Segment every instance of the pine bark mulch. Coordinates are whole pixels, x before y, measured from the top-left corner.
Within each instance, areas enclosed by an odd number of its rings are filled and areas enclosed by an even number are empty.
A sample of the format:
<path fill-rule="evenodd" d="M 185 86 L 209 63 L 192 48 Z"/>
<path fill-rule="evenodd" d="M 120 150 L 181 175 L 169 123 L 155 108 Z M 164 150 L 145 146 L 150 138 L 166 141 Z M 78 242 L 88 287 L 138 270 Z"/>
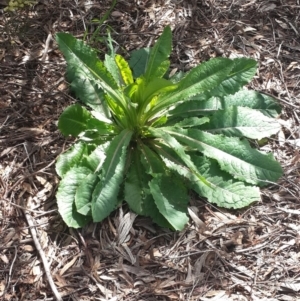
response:
<path fill-rule="evenodd" d="M 188 300 L 215 301 L 252 300 L 291 301 L 298 300 L 300 293 L 300 127 L 300 2 L 291 0 L 279 1 L 254 0 L 250 1 L 194 0 L 136 1 L 108 1 L 67 1 L 41 1 L 32 9 L 10 14 L 0 10 L 0 251 L 0 295 L 3 300 L 127 300 Z M 105 221 L 78 230 L 66 228 L 57 212 L 55 193 L 59 181 L 54 168 L 56 157 L 72 143 L 72 139 L 64 139 L 57 130 L 57 120 L 64 108 L 75 101 L 70 93 L 64 76 L 66 65 L 53 39 L 56 32 L 67 31 L 79 38 L 84 38 L 98 50 L 100 58 L 106 51 L 105 38 L 109 29 L 118 52 L 126 56 L 131 50 L 152 45 L 166 24 L 171 24 L 174 39 L 171 69 L 186 70 L 212 57 L 221 56 L 231 57 L 244 56 L 255 58 L 259 63 L 259 70 L 249 87 L 275 97 L 284 108 L 281 115 L 282 131 L 258 149 L 264 151 L 273 151 L 286 172 L 280 181 L 262 190 L 262 200 L 251 207 L 235 211 L 218 208 L 191 194 L 190 222 L 184 231 L 178 233 L 156 227 L 149 219 L 135 216 L 124 207 L 120 208 Z M 111 7 L 111 13 L 107 18 L 101 19 Z"/>

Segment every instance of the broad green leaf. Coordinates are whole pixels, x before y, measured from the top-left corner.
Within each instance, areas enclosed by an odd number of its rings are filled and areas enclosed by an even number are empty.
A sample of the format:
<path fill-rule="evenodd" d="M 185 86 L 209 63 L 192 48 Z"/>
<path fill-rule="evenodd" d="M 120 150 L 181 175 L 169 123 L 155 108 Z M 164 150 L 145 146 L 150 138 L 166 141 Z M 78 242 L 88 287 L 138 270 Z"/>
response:
<path fill-rule="evenodd" d="M 279 163 L 274 158 L 272 154 L 264 154 L 256 150 L 251 148 L 247 140 L 219 135 L 213 135 L 196 129 L 180 130 L 178 128 L 176 132 L 166 129 L 167 132 L 181 142 L 201 152 L 209 158 L 217 160 L 222 170 L 230 173 L 237 179 L 253 184 L 265 185 L 269 182 L 275 182 L 282 176 L 282 169 Z"/>
<path fill-rule="evenodd" d="M 188 117 L 190 118 L 181 119 L 181 121 L 168 123 L 168 126 L 172 125 L 172 126 L 181 128 L 198 127 L 209 122 L 210 120 L 209 118 L 205 117 L 200 118 L 196 117 Z"/>
<path fill-rule="evenodd" d="M 79 213 L 77 211 L 75 204 L 75 197 L 76 191 L 81 182 L 92 172 L 88 168 L 84 167 L 74 167 L 67 172 L 64 176 L 59 185 L 58 190 L 56 196 L 57 201 L 58 209 L 65 223 L 70 227 L 77 228 L 82 227 L 90 221 L 90 218 Z"/>
<path fill-rule="evenodd" d="M 104 64 L 106 68 L 112 76 L 114 80 L 118 85 L 120 88 L 121 84 L 121 77 L 118 66 L 116 62 L 115 57 L 116 56 L 112 55 L 105 54 L 105 57 Z"/>
<path fill-rule="evenodd" d="M 115 208 L 118 202 L 117 198 L 121 183 L 123 179 L 124 165 L 125 167 L 127 148 L 131 139 L 132 133 L 130 130 L 123 130 L 120 134 L 115 137 L 107 148 L 106 151 L 106 158 L 102 166 L 101 180 L 96 187 L 93 194 L 92 205 L 92 214 L 94 222 L 98 222 L 101 221 L 109 215 Z"/>
<path fill-rule="evenodd" d="M 133 151 L 133 155 L 130 166 L 129 171 L 126 177 L 124 193 L 125 200 L 128 204 L 131 210 L 132 210 L 138 214 L 142 215 L 149 216 L 150 213 L 147 207 L 147 203 L 151 202 L 151 198 L 150 189 L 148 186 L 148 182 L 151 180 L 151 176 L 146 173 L 141 162 L 140 157 L 140 153 L 137 149 Z"/>
<path fill-rule="evenodd" d="M 207 158 L 196 156 L 192 156 L 192 159 L 199 170 L 210 184 L 210 186 L 206 185 L 196 179 L 192 183 L 192 188 L 201 195 L 208 198 L 209 201 L 218 205 L 225 208 L 233 208 L 235 209 L 245 207 L 252 203 L 260 200 L 260 192 L 258 187 L 254 187 L 233 179 L 229 174 L 221 170 L 217 162 L 213 160 Z"/>
<path fill-rule="evenodd" d="M 281 110 L 277 102 L 271 97 L 252 90 L 244 89 L 234 94 L 223 97 L 216 97 L 214 96 L 207 99 L 205 95 L 199 95 L 189 100 L 183 102 L 179 104 L 173 109 L 168 112 L 168 117 L 171 118 L 194 116 L 198 116 L 212 114 L 221 109 L 225 109 L 232 106 L 246 107 L 254 109 L 269 117 L 277 117 Z"/>
<path fill-rule="evenodd" d="M 172 34 L 170 26 L 166 26 L 162 34 L 158 39 L 153 47 L 150 51 L 149 58 L 146 69 L 145 76 L 146 82 L 150 82 L 153 79 L 154 75 L 157 75 L 157 68 L 161 68 L 161 64 L 165 62 L 168 58 L 171 52 L 172 46 Z"/>
<path fill-rule="evenodd" d="M 82 77 L 84 73 L 87 78 L 92 79 L 96 79 L 99 86 L 101 88 L 115 100 L 121 106 L 125 109 L 125 103 L 122 94 L 118 89 L 118 87 L 116 83 L 101 61 L 97 58 L 97 54 L 93 49 L 86 45 L 82 41 L 75 39 L 72 35 L 65 33 L 56 33 L 56 39 L 60 49 L 63 53 L 67 61 L 68 65 L 68 77 L 71 82 L 76 78 L 78 74 Z"/>
<path fill-rule="evenodd" d="M 245 137 L 253 139 L 261 139 L 276 134 L 280 129 L 280 124 L 274 119 L 268 117 L 264 115 L 258 111 L 248 108 L 240 107 L 232 106 L 234 107 L 229 107 L 224 110 L 217 111 L 216 113 L 211 116 L 209 122 L 201 126 L 200 129 L 207 131 L 211 133 L 223 134 L 227 136 L 234 137 Z"/>
<path fill-rule="evenodd" d="M 172 90 L 176 89 L 176 85 L 175 85 L 171 82 L 168 80 L 161 78 L 155 78 L 145 86 L 145 88 L 143 92 L 143 99 L 146 101 L 159 94 L 159 93 L 172 91 Z M 149 102 L 148 100 L 147 104 Z"/>
<path fill-rule="evenodd" d="M 142 48 L 132 52 L 130 57 L 129 64 L 129 65 L 133 71 L 134 78 L 138 78 L 144 74 L 146 69 L 147 64 L 149 57 L 150 48 Z"/>
<path fill-rule="evenodd" d="M 84 179 L 83 179 L 77 188 L 75 196 L 75 203 L 77 211 L 77 212 L 83 215 L 91 215 L 91 205 L 92 195 L 95 188 L 99 181 L 99 178 L 97 174 L 90 174 Z"/>
<path fill-rule="evenodd" d="M 181 145 L 178 141 L 167 132 L 161 129 L 149 128 L 149 132 L 155 136 L 163 139 L 164 142 L 175 152 L 191 171 L 192 172 L 194 173 L 196 177 L 204 183 L 208 184 L 205 179 L 198 171 L 194 164 L 191 160 L 189 155 L 185 153 L 185 147 Z M 171 129 L 176 131 L 176 128 L 171 128 Z"/>
<path fill-rule="evenodd" d="M 167 61 L 162 62 L 157 68 L 154 72 L 154 74 L 152 76 L 153 79 L 157 78 L 161 78 L 166 74 L 169 69 L 170 65 L 170 61 L 169 60 L 165 60 Z"/>
<path fill-rule="evenodd" d="M 176 175 L 159 175 L 151 180 L 149 184 L 150 190 L 152 194 L 156 204 L 159 211 L 171 225 L 175 230 L 182 230 L 188 221 L 187 210 L 187 205 L 189 201 L 188 194 L 186 188 Z"/>
<path fill-rule="evenodd" d="M 104 136 L 110 135 L 114 135 L 116 130 L 116 128 L 114 124 L 109 124 L 107 123 L 90 116 L 90 119 L 88 119 L 87 124 L 87 130 L 93 130 L 97 131 L 98 134 Z"/>
<path fill-rule="evenodd" d="M 216 58 L 198 66 L 194 68 L 179 82 L 178 87 L 176 91 L 170 93 L 166 93 L 159 97 L 157 106 L 148 114 L 148 117 L 153 116 L 158 112 L 174 104 L 179 101 L 183 100 L 212 89 L 218 86 L 227 76 L 233 66 L 233 62 L 229 59 L 225 58 Z"/>
<path fill-rule="evenodd" d="M 115 60 L 122 78 L 123 82 L 125 85 L 129 85 L 133 83 L 133 78 L 131 70 L 128 63 L 127 62 L 121 55 L 116 55 L 115 58 Z"/>
<path fill-rule="evenodd" d="M 213 113 L 218 110 L 223 108 L 222 103 L 220 99 L 216 97 L 212 97 L 210 98 L 205 101 L 206 100 L 193 99 L 182 102 L 175 107 L 168 111 L 167 115 L 169 119 L 174 119 L 179 117 L 183 118 L 188 117 L 193 117 L 205 115 L 209 115 Z"/>
<path fill-rule="evenodd" d="M 239 90 L 243 86 L 250 82 L 256 72 L 257 67 L 257 63 L 255 60 L 247 58 L 237 58 L 233 60 L 233 68 L 221 84 L 213 90 L 209 92 L 209 95 L 214 96 L 224 96 L 229 94 L 233 94 Z"/>
<path fill-rule="evenodd" d="M 248 107 L 259 111 L 266 116 L 276 118 L 281 111 L 281 108 L 277 101 L 273 98 L 260 92 L 244 89 L 235 94 L 226 96 L 224 99 L 222 108 L 226 109 L 225 108 L 229 106 L 234 106 Z"/>
<path fill-rule="evenodd" d="M 145 171 L 153 176 L 157 175 L 158 174 L 164 174 L 166 171 L 165 167 L 162 161 L 159 157 L 154 151 L 144 144 L 143 144 L 141 145 L 140 146 L 140 150 L 142 154 L 141 161 L 144 167 Z"/>
<path fill-rule="evenodd" d="M 86 144 L 82 142 L 79 142 L 73 146 L 68 150 L 64 153 L 60 155 L 56 163 L 56 171 L 59 176 L 62 177 L 74 166 L 80 163 L 84 155 L 87 155 L 87 148 Z"/>
<path fill-rule="evenodd" d="M 103 164 L 106 157 L 106 150 L 110 143 L 110 141 L 106 142 L 97 146 L 86 159 L 87 165 L 93 172 L 99 172 Z"/>
<path fill-rule="evenodd" d="M 154 79 L 146 85 L 145 79 L 141 78 L 139 82 L 140 82 L 139 86 L 137 91 L 140 105 L 139 112 L 140 115 L 144 115 L 145 111 L 150 110 L 146 108 L 156 107 L 157 96 L 158 95 L 165 92 L 172 91 L 176 89 L 176 85 L 165 79 L 161 78 L 156 78 Z M 140 118 L 144 121 L 141 122 L 146 122 L 146 119 Z"/>
<path fill-rule="evenodd" d="M 66 136 L 71 135 L 74 137 L 78 136 L 80 133 L 87 129 L 87 123 L 90 118 L 91 118 L 91 114 L 83 107 L 78 104 L 74 104 L 66 108 L 61 115 L 58 122 L 58 127 L 62 134 Z"/>
<path fill-rule="evenodd" d="M 191 155 L 191 158 L 198 169 L 209 184 L 208 186 L 201 181 L 185 166 L 180 162 L 176 156 L 164 149 L 160 149 L 160 154 L 168 168 L 175 171 L 182 176 L 190 180 L 190 187 L 200 195 L 207 198 L 209 202 L 217 204 L 219 206 L 227 208 L 235 208 L 235 209 L 244 207 L 256 201 L 260 200 L 259 188 L 251 186 L 239 181 L 235 180 L 227 173 L 221 170 L 216 161 L 201 156 Z"/>
<path fill-rule="evenodd" d="M 110 117 L 110 113 L 104 98 L 104 94 L 103 90 L 98 87 L 98 83 L 94 78 L 90 78 L 86 76 L 86 74 L 77 70 L 77 74 L 71 83 L 71 88 L 75 93 L 76 97 L 80 99 L 82 103 L 83 103 L 89 106 L 94 110 L 101 114 L 106 119 Z"/>
<path fill-rule="evenodd" d="M 148 184 L 152 178 L 149 174 L 145 173 L 145 169 L 141 163 L 140 156 L 140 151 L 136 150 L 133 158 L 131 164 L 128 174 L 126 178 L 124 194 L 125 200 L 129 206 L 131 210 L 140 215 L 150 216 L 155 223 L 162 227 L 169 228 L 173 228 L 168 222 L 161 214 L 158 209 L 151 194 L 149 185 Z"/>

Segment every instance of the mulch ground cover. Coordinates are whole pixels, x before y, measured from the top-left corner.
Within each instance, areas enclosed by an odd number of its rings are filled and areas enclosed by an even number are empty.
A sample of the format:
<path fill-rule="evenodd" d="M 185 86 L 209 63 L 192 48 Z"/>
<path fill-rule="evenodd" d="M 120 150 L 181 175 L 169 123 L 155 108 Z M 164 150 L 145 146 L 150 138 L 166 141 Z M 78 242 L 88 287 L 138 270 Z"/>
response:
<path fill-rule="evenodd" d="M 0 9 L 0 300 L 88 300 L 115 301 L 190 300 L 213 301 L 218 300 L 289 301 L 300 300 L 300 67 L 300 0 L 240 0 L 224 1 L 220 0 L 184 1 L 180 0 L 84 1 L 42 0 L 30 9 L 9 13 Z M 183 232 L 173 232 L 159 228 L 146 218 L 137 217 L 125 207 L 118 208 L 106 221 L 77 230 L 66 227 L 57 211 L 55 195 L 59 179 L 55 172 L 55 159 L 74 142 L 62 136 L 57 129 L 57 120 L 63 109 L 75 101 L 65 78 L 66 64 L 54 39 L 56 32 L 70 32 L 78 38 L 84 39 L 98 51 L 101 58 L 107 50 L 106 45 L 107 30 L 111 33 L 117 52 L 127 56 L 132 50 L 152 45 L 163 29 L 169 23 L 173 32 L 172 70 L 187 70 L 204 61 L 217 56 L 232 57 L 243 56 L 255 58 L 259 63 L 259 69 L 249 87 L 274 97 L 282 106 L 281 122 L 282 130 L 265 144 L 256 146 L 262 151 L 273 152 L 284 168 L 284 175 L 277 184 L 272 183 L 262 191 L 262 199 L 251 207 L 234 211 L 218 208 L 191 194 L 190 221 Z M 8 1 L 2 0 L 2 9 Z"/>

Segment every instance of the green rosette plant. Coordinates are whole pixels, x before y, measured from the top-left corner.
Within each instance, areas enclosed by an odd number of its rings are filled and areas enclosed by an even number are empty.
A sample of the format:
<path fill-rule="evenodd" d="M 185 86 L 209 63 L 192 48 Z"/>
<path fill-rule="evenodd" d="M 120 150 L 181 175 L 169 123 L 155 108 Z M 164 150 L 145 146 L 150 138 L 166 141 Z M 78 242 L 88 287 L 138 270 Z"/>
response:
<path fill-rule="evenodd" d="M 131 210 L 138 214 L 151 217 L 158 225 L 176 230 L 182 230 L 188 221 L 187 208 L 191 189 L 216 205 L 227 208 L 240 208 L 260 200 L 259 187 L 277 181 L 282 174 L 282 168 L 272 155 L 254 149 L 248 139 L 257 140 L 276 134 L 281 128 L 275 117 L 280 113 L 280 107 L 271 97 L 243 88 L 255 75 L 257 64 L 252 58 L 214 58 L 194 68 L 185 74 L 181 73 L 169 76 L 169 57 L 172 47 L 172 36 L 170 27 L 166 27 L 153 47 L 133 51 L 129 63 L 112 49 L 103 61 L 99 60 L 95 50 L 67 33 L 57 33 L 56 40 L 67 61 L 67 77 L 73 90 L 82 103 L 68 106 L 59 118 L 58 127 L 63 135 L 78 137 L 76 143 L 67 151 L 59 156 L 56 165 L 56 170 L 61 179 L 56 197 L 60 214 L 67 225 L 76 228 L 81 227 L 91 221 L 100 222 L 125 201 Z"/>

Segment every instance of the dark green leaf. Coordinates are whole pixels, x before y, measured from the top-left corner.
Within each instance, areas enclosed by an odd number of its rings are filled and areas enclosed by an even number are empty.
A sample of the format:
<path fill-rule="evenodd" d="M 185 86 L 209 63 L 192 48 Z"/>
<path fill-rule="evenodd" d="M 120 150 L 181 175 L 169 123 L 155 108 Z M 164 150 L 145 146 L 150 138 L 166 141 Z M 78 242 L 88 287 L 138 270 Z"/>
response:
<path fill-rule="evenodd" d="M 141 49 L 133 51 L 131 54 L 130 61 L 129 59 L 129 64 L 133 71 L 134 78 L 137 78 L 144 74 L 146 69 L 148 58 L 149 60 L 149 56 L 150 48 L 141 48 Z"/>
<path fill-rule="evenodd" d="M 109 145 L 106 150 L 106 158 L 102 166 L 102 171 L 101 180 L 96 187 L 93 194 L 92 205 L 92 214 L 94 222 L 98 222 L 101 221 L 109 215 L 115 208 L 118 202 L 117 198 L 121 183 L 123 179 L 124 165 L 125 167 L 127 148 L 132 136 L 132 132 L 128 130 L 123 130 L 120 134 L 113 139 Z"/>
<path fill-rule="evenodd" d="M 87 123 L 91 116 L 89 112 L 84 108 L 78 104 L 74 104 L 65 109 L 64 111 L 59 118 L 58 127 L 62 134 L 66 136 L 71 135 L 75 137 L 77 136 L 85 130 L 87 129 Z"/>
<path fill-rule="evenodd" d="M 156 204 L 159 211 L 171 225 L 175 230 L 182 230 L 188 221 L 187 210 L 187 205 L 189 200 L 186 188 L 180 180 L 175 175 L 171 176 L 160 175 L 156 177 L 149 183 L 150 189 Z"/>

